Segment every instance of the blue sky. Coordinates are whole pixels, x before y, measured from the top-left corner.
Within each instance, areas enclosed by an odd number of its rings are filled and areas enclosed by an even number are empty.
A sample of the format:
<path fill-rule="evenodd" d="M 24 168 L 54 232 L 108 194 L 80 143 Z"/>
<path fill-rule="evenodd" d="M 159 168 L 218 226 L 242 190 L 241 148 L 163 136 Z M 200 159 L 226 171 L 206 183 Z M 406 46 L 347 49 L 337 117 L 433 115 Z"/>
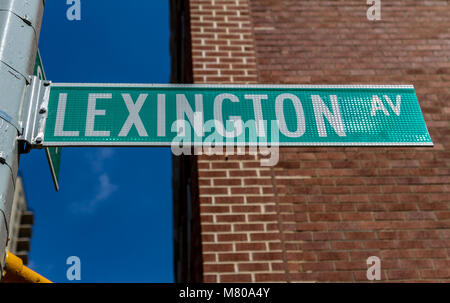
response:
<path fill-rule="evenodd" d="M 170 148 L 63 148 L 62 155 L 59 192 L 55 193 L 44 150 L 35 150 L 21 157 L 20 170 L 23 177 L 29 206 L 35 214 L 29 266 L 41 274 L 56 282 L 71 282 L 66 279 L 66 259 L 70 256 L 78 256 L 81 261 L 81 282 L 173 282 L 171 157 Z M 169 9 L 167 0 L 150 1 L 134 0 L 81 0 L 81 21 L 69 21 L 66 17 L 66 11 L 71 6 L 60 0 L 47 0 L 39 46 L 47 79 L 56 82 L 137 83 L 168 83 L 170 72 L 169 39 Z"/>

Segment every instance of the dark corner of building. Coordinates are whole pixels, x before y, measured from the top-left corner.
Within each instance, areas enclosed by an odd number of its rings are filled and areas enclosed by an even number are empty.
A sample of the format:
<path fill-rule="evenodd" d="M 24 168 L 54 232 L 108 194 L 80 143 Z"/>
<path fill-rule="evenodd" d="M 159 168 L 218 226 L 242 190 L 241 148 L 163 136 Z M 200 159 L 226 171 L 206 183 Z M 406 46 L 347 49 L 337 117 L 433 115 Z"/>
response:
<path fill-rule="evenodd" d="M 182 155 L 172 157 L 173 166 L 173 214 L 174 268 L 174 272 L 175 282 L 201 282 L 203 278 L 201 244 L 200 216 L 196 161 L 195 156 Z M 171 83 L 193 83 L 189 9 L 189 0 L 170 0 L 170 24 L 171 34 L 170 41 L 171 63 Z"/>

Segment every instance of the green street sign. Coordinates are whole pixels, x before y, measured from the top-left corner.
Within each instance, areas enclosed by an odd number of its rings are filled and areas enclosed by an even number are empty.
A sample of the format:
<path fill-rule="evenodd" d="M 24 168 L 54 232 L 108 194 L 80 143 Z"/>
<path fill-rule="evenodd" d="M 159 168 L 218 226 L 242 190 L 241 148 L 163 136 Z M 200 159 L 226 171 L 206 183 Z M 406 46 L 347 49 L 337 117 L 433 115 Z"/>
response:
<path fill-rule="evenodd" d="M 47 147 L 45 149 L 52 177 L 56 191 L 60 190 L 59 189 L 59 176 L 61 156 L 61 147 Z M 41 80 L 46 80 L 45 72 L 43 66 L 41 56 L 38 50 L 36 58 L 33 75 L 38 77 Z"/>
<path fill-rule="evenodd" d="M 41 80 L 46 80 L 45 72 L 43 66 L 42 61 L 39 50 L 38 51 L 36 55 L 35 63 L 34 67 L 34 71 L 33 75 L 38 77 Z"/>
<path fill-rule="evenodd" d="M 98 84 L 52 84 L 50 89 L 47 121 L 42 145 L 46 147 L 53 146 L 174 146 L 213 146 L 236 145 L 244 146 L 267 145 L 294 146 L 322 146 L 326 145 L 345 146 L 433 146 L 413 86 L 362 85 L 180 85 Z"/>

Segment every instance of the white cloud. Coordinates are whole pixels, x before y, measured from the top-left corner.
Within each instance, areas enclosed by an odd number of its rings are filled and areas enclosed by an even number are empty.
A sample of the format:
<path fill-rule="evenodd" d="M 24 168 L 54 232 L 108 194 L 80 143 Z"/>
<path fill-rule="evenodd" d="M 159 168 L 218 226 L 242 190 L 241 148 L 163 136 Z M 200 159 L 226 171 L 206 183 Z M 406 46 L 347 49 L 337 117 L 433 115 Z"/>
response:
<path fill-rule="evenodd" d="M 97 203 L 106 199 L 112 195 L 118 188 L 118 186 L 111 183 L 110 180 L 109 176 L 105 173 L 103 173 L 103 174 L 99 176 L 99 181 L 100 185 L 96 196 L 94 202 Z"/>
<path fill-rule="evenodd" d="M 114 157 L 115 152 L 113 148 L 101 148 L 97 149 L 92 152 L 88 152 L 85 154 L 87 159 L 90 161 L 93 171 L 97 173 L 104 171 L 105 167 L 105 162 L 107 162 L 106 160 L 110 159 Z"/>
<path fill-rule="evenodd" d="M 100 159 L 107 159 L 112 158 L 115 152 L 113 148 L 103 148 L 98 151 L 98 152 Z"/>
<path fill-rule="evenodd" d="M 98 186 L 94 198 L 88 201 L 76 203 L 72 203 L 70 207 L 72 212 L 77 213 L 89 214 L 93 214 L 101 203 L 109 198 L 113 193 L 117 191 L 119 187 L 116 185 L 111 183 L 110 178 L 107 173 L 102 173 L 98 178 Z"/>
<path fill-rule="evenodd" d="M 93 175 L 97 177 L 96 181 L 97 185 L 95 189 L 92 193 L 92 198 L 89 200 L 82 200 L 74 202 L 69 205 L 69 210 L 74 213 L 83 214 L 93 214 L 101 203 L 108 199 L 113 193 L 117 191 L 119 187 L 111 182 L 109 175 L 105 172 L 107 166 L 108 160 L 114 157 L 115 153 L 114 148 L 99 148 L 88 152 L 84 155 L 90 162 Z"/>

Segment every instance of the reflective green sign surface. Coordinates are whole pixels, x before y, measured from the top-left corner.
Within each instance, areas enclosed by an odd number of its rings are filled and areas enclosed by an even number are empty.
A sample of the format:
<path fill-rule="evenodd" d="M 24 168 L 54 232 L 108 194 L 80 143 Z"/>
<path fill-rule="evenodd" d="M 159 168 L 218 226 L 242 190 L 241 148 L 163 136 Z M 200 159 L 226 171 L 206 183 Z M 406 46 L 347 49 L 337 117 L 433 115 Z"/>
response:
<path fill-rule="evenodd" d="M 172 144 L 187 145 L 274 145 L 297 146 L 341 145 L 348 146 L 383 145 L 416 146 L 433 145 L 426 127 L 413 86 L 340 86 L 336 85 L 322 86 L 278 86 L 248 85 L 238 86 L 216 85 L 152 85 L 90 84 L 52 84 L 49 99 L 49 109 L 43 146 L 168 146 Z"/>

